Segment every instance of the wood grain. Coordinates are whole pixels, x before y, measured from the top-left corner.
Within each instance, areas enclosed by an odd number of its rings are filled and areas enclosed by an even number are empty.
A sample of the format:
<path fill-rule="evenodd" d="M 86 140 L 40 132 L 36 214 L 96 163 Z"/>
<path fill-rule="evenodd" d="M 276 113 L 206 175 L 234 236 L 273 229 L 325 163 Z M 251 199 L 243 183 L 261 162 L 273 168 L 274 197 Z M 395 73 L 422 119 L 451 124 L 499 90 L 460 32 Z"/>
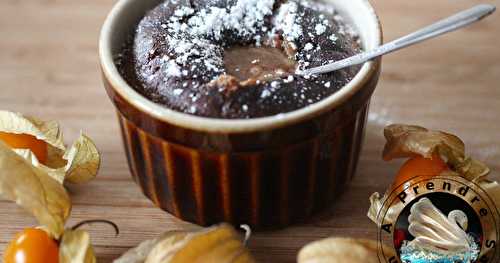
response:
<path fill-rule="evenodd" d="M 97 43 L 99 28 L 114 1 L 107 0 L 1 0 L 0 5 L 0 81 L 1 85 L 0 104 L 2 109 L 22 112 L 60 121 L 69 143 L 82 129 L 95 140 L 103 155 L 103 164 L 98 179 L 87 185 L 69 188 L 75 205 L 69 226 L 82 219 L 103 218 L 115 221 L 121 228 L 120 238 L 114 238 L 112 229 L 98 225 L 88 227 L 100 262 L 109 262 L 130 247 L 144 239 L 153 237 L 163 231 L 182 228 L 188 225 L 153 207 L 131 180 L 122 147 L 114 110 L 101 85 L 97 56 Z M 278 231 L 255 234 L 250 243 L 251 250 L 262 262 L 294 262 L 298 249 L 309 241 L 333 235 L 376 238 L 375 227 L 365 216 L 369 204 L 368 197 L 373 191 L 382 191 L 391 180 L 400 162 L 383 163 L 379 157 L 384 141 L 381 133 L 384 125 L 395 122 L 413 123 L 456 133 L 467 142 L 467 151 L 475 157 L 484 161 L 498 174 L 500 169 L 500 52 L 497 47 L 500 40 L 500 15 L 494 14 L 491 18 L 463 30 L 384 58 L 382 78 L 373 99 L 365 142 L 357 174 L 350 188 L 329 211 L 317 216 L 307 223 Z M 384 27 L 385 39 L 389 40 L 454 12 L 484 1 L 458 0 L 430 0 L 412 1 L 384 0 L 374 2 Z M 37 223 L 23 211 L 11 203 L 2 201 L 0 205 L 0 251 L 15 233 Z M 498 5 L 500 1 L 488 1 Z"/>

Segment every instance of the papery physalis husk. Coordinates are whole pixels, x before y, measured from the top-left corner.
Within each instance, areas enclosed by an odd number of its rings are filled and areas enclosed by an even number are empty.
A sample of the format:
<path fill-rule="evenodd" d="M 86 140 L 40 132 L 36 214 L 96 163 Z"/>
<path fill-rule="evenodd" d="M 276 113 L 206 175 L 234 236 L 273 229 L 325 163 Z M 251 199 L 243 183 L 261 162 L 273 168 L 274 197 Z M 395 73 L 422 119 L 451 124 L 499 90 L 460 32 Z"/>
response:
<path fill-rule="evenodd" d="M 368 218 L 378 225 L 379 227 L 381 224 L 379 216 L 379 215 L 384 207 L 385 202 L 388 196 L 387 192 L 386 194 L 382 196 L 377 192 L 374 192 L 370 197 L 370 204 L 371 204 L 367 214 Z M 386 212 L 385 214 L 385 218 L 387 219 L 391 218 L 395 218 L 396 209 L 392 207 L 389 207 Z"/>
<path fill-rule="evenodd" d="M 148 255 L 156 244 L 161 240 L 165 239 L 169 235 L 173 235 L 173 232 L 168 232 L 161 235 L 160 237 L 146 240 L 142 242 L 137 246 L 129 250 L 125 253 L 119 258 L 114 261 L 114 263 L 144 263 Z"/>
<path fill-rule="evenodd" d="M 63 143 L 63 137 L 58 124 L 53 121 L 45 122 L 32 117 L 23 116 L 22 114 L 5 111 L 0 111 L 0 131 L 10 133 L 31 135 L 47 143 L 47 160 L 45 164 L 40 163 L 34 154 L 29 149 L 13 149 L 24 158 L 30 161 L 32 165 L 41 169 L 62 184 L 66 181 L 73 183 L 83 183 L 92 179 L 96 176 L 100 161 L 100 157 L 96 147 L 92 141 L 86 136 L 82 134 L 80 136 L 68 150 Z"/>
<path fill-rule="evenodd" d="M 61 240 L 59 248 L 59 263 L 95 263 L 96 260 L 92 246 L 90 242 L 90 237 L 88 233 L 82 230 L 75 230 L 67 229 L 64 233 Z"/>
<path fill-rule="evenodd" d="M 497 207 L 497 209 L 500 209 L 500 185 L 497 181 L 493 181 L 486 179 L 479 181 L 479 184 L 483 190 L 487 192 L 490 198 L 491 197 L 492 198 Z"/>
<path fill-rule="evenodd" d="M 114 263 L 180 263 L 185 262 L 202 263 L 251 263 L 255 262 L 241 240 L 240 236 L 229 224 L 223 224 L 192 232 L 180 231 L 166 233 L 160 238 L 143 242 L 137 247 L 127 252 L 120 258 L 114 261 Z"/>
<path fill-rule="evenodd" d="M 475 180 L 489 173 L 489 169 L 482 163 L 465 156 L 465 146 L 462 140 L 455 135 L 440 131 L 429 130 L 420 126 L 397 124 L 388 125 L 384 130 L 384 135 L 387 141 L 384 148 L 383 155 L 383 159 L 387 161 L 396 158 L 408 158 L 420 155 L 427 158 L 431 158 L 433 154 L 438 153 L 445 160 L 452 170 L 460 174 L 464 177 L 470 180 Z"/>
<path fill-rule="evenodd" d="M 399 124 L 394 124 L 387 126 L 384 130 L 384 135 L 387 141 L 383 153 L 383 159 L 387 161 L 397 158 L 411 158 L 419 155 L 428 158 L 437 153 L 445 160 L 451 171 L 446 171 L 441 175 L 454 176 L 460 176 L 483 185 L 489 185 L 489 195 L 498 196 L 500 189 L 491 184 L 485 182 L 491 182 L 486 178 L 490 171 L 486 165 L 479 161 L 465 156 L 465 146 L 462 140 L 455 135 L 440 131 L 429 130 L 420 126 Z M 388 189 L 382 198 L 379 193 L 374 193 L 370 198 L 371 206 L 368 212 L 368 217 L 377 224 L 377 215 L 389 194 L 392 189 Z M 500 207 L 500 198 L 494 201 Z M 392 213 L 390 207 L 386 213 Z"/>
<path fill-rule="evenodd" d="M 71 201 L 64 187 L 41 169 L 32 165 L 25 159 L 10 149 L 7 145 L 0 141 L 0 197 L 13 201 L 34 215 L 38 221 L 51 236 L 58 238 L 63 233 L 66 220 L 70 213 L 71 207 Z"/>
<path fill-rule="evenodd" d="M 67 162 L 67 164 L 64 169 L 66 175 L 65 180 L 66 180 L 72 183 L 84 183 L 88 181 L 93 179 L 96 175 L 100 164 L 100 160 L 99 153 L 93 141 L 82 133 L 79 138 L 73 144 L 65 153 L 63 157 Z"/>
<path fill-rule="evenodd" d="M 334 238 L 332 237 L 312 242 L 303 247 L 299 252 L 297 261 L 300 263 L 342 263 L 346 262 L 353 263 L 379 263 L 378 250 L 379 252 L 379 243 L 373 240 L 345 238 Z M 393 251 L 389 248 L 384 246 L 384 252 L 388 252 Z"/>
<path fill-rule="evenodd" d="M 387 126 L 384 130 L 384 137 L 386 138 L 386 142 L 383 153 L 383 159 L 387 161 L 396 158 L 408 158 L 420 155 L 430 159 L 433 153 L 435 153 L 440 147 L 449 149 L 455 154 L 463 158 L 465 149 L 464 143 L 457 137 L 451 134 L 439 131 L 433 131 L 419 126 L 399 124 L 394 124 Z"/>
<path fill-rule="evenodd" d="M 22 134 L 26 134 L 31 135 L 35 137 L 40 140 L 44 141 L 56 148 L 64 151 L 64 144 L 62 134 L 57 123 L 53 121 L 46 122 L 32 117 L 25 116 L 21 115 L 23 114 L 0 110 L 0 131 L 9 133 Z"/>

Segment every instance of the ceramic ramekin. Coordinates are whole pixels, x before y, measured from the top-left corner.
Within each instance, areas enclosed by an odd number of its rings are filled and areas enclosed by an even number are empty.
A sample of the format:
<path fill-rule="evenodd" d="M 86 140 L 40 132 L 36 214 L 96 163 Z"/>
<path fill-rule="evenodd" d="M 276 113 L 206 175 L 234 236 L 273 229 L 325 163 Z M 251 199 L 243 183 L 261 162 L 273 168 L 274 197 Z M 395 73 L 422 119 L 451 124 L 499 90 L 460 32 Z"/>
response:
<path fill-rule="evenodd" d="M 119 74 L 113 59 L 144 13 L 162 0 L 120 0 L 112 9 L 103 26 L 100 37 L 99 52 L 105 87 L 116 108 L 129 165 L 133 177 L 144 193 L 154 204 L 179 218 L 202 225 L 207 225 L 223 221 L 235 224 L 248 224 L 255 228 L 276 228 L 304 220 L 314 212 L 332 204 L 338 193 L 342 191 L 355 172 L 362 144 L 369 102 L 377 83 L 380 70 L 380 60 L 366 63 L 354 79 L 339 91 L 322 101 L 302 109 L 272 117 L 238 120 L 214 119 L 194 116 L 174 111 L 153 103 L 132 89 Z M 381 28 L 377 16 L 367 0 L 328 0 L 358 31 L 365 49 L 371 49 L 381 44 L 382 38 Z"/>

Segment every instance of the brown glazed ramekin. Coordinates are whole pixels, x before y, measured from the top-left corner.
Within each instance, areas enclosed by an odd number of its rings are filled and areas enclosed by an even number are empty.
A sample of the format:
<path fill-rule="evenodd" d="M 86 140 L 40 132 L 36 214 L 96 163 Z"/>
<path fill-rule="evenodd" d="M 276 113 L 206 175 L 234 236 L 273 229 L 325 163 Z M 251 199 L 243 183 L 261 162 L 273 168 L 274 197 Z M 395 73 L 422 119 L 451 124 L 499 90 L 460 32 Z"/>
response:
<path fill-rule="evenodd" d="M 150 101 L 131 88 L 120 75 L 113 61 L 114 54 L 118 54 L 123 44 L 145 12 L 158 4 L 162 0 L 120 0 L 114 7 L 105 22 L 100 36 L 99 53 L 105 87 L 116 108 L 129 165 L 133 177 L 144 193 L 154 204 L 179 218 L 202 225 L 207 225 L 223 221 L 235 224 L 248 224 L 257 229 L 282 227 L 305 219 L 313 213 L 332 204 L 338 194 L 343 191 L 355 172 L 362 144 L 369 102 L 378 80 L 380 69 L 380 59 L 364 64 L 355 78 L 338 92 L 315 104 L 292 112 L 270 117 L 240 120 L 214 119 L 195 116 L 174 111 Z M 358 31 L 365 49 L 371 49 L 381 44 L 382 35 L 380 25 L 374 11 L 367 0 L 328 0 Z"/>

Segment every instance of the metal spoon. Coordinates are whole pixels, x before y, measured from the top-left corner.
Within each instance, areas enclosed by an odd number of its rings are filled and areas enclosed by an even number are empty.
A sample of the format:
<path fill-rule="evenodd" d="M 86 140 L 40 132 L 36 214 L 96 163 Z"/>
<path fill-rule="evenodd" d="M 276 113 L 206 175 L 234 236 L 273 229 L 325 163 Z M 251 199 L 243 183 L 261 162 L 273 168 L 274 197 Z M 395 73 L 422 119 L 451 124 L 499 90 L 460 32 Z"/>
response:
<path fill-rule="evenodd" d="M 368 51 L 325 65 L 299 71 L 298 73 L 302 75 L 318 74 L 330 72 L 345 68 L 351 66 L 361 64 L 378 57 L 435 37 L 461 28 L 478 21 L 491 14 L 496 10 L 495 6 L 487 4 L 481 4 L 474 7 L 456 14 L 445 19 L 439 21 L 415 32 L 378 47 L 372 50 Z"/>

